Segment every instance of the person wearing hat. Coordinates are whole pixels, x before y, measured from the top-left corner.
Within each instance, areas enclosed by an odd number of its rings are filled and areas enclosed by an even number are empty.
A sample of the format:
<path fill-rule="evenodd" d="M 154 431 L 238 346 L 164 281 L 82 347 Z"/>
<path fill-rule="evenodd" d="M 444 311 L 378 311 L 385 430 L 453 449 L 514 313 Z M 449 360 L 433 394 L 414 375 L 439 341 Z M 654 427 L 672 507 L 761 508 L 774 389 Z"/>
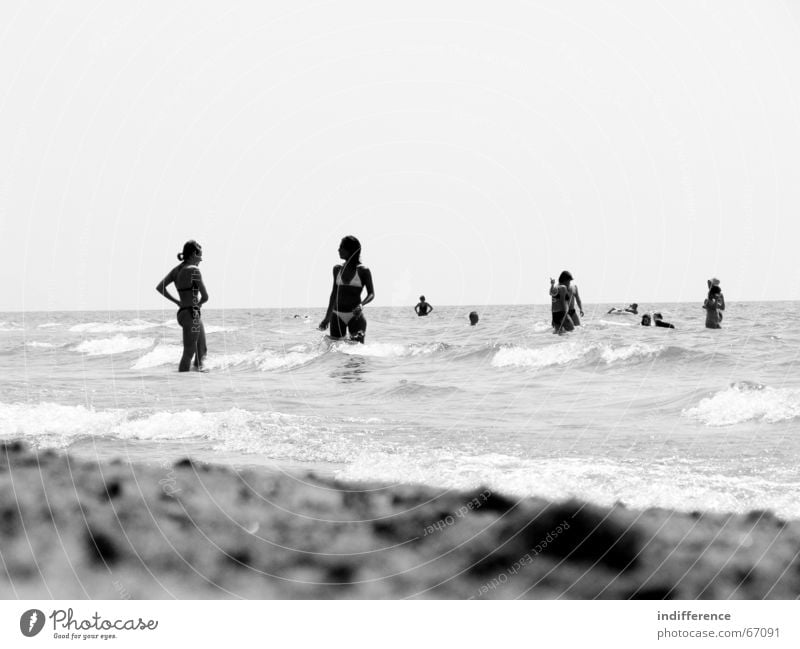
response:
<path fill-rule="evenodd" d="M 551 278 L 550 294 L 551 300 L 552 320 L 553 332 L 560 334 L 574 330 L 574 324 L 569 314 L 569 308 L 571 296 L 569 285 L 573 278 L 570 272 L 566 270 L 559 274 L 558 285 L 555 284 L 555 280 Z"/>
<path fill-rule="evenodd" d="M 433 310 L 433 306 L 425 301 L 425 296 L 421 295 L 419 298 L 420 302 L 415 306 L 415 310 L 418 316 L 420 317 L 429 315 Z"/>

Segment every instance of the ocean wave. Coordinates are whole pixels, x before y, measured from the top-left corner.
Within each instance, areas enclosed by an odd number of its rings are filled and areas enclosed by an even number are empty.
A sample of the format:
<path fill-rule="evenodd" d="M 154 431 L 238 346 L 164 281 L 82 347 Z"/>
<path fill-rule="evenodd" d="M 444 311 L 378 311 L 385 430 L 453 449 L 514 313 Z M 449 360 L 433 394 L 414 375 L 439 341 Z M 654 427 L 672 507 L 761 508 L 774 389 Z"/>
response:
<path fill-rule="evenodd" d="M 70 332 L 85 333 L 108 333 L 141 331 L 162 326 L 160 324 L 140 319 L 133 319 L 131 320 L 120 320 L 113 322 L 91 322 L 74 325 L 69 329 Z"/>
<path fill-rule="evenodd" d="M 86 340 L 74 346 L 72 350 L 77 352 L 84 353 L 90 356 L 109 355 L 141 350 L 150 348 L 154 344 L 155 340 L 151 338 L 131 338 L 118 333 L 117 335 L 111 338 Z"/>
<path fill-rule="evenodd" d="M 233 326 L 225 326 L 209 324 L 203 322 L 206 335 L 207 334 L 238 331 L 241 328 Z M 175 330 L 181 330 L 181 325 L 174 319 L 170 319 L 163 322 L 160 326 Z"/>
<path fill-rule="evenodd" d="M 411 357 L 438 353 L 451 349 L 449 344 L 441 342 L 436 342 L 417 344 L 385 343 L 369 343 L 363 344 L 346 341 L 331 341 L 329 351 L 352 355 L 378 357 L 386 358 L 397 357 Z"/>
<path fill-rule="evenodd" d="M 36 327 L 39 328 L 49 328 L 61 326 L 61 323 L 55 322 L 48 322 L 46 323 L 40 324 Z"/>
<path fill-rule="evenodd" d="M 0 332 L 11 332 L 24 331 L 24 329 L 19 323 L 13 322 L 8 322 L 4 321 L 0 323 Z"/>
<path fill-rule="evenodd" d="M 25 347 L 35 348 L 39 348 L 50 349 L 64 346 L 63 344 L 61 345 L 53 343 L 37 341 L 29 341 L 25 343 Z"/>
<path fill-rule="evenodd" d="M 660 355 L 666 349 L 661 345 L 655 345 L 639 342 L 615 347 L 611 345 L 598 343 L 590 343 L 580 340 L 575 340 L 534 348 L 510 346 L 500 348 L 493 357 L 491 363 L 495 367 L 523 367 L 537 369 L 565 365 L 579 361 L 604 361 L 608 365 L 625 361 L 644 360 Z"/>
<path fill-rule="evenodd" d="M 253 412 L 236 408 L 218 412 L 185 411 L 145 413 L 129 410 L 96 410 L 79 405 L 69 406 L 51 403 L 33 404 L 0 404 L 0 438 L 22 438 L 40 447 L 66 448 L 80 439 L 99 437 L 124 440 L 169 441 L 195 440 L 209 442 L 214 451 L 247 453 L 283 460 L 341 463 L 353 458 L 363 446 L 363 426 L 360 433 L 348 433 L 316 417 L 285 414 L 277 412 Z"/>
<path fill-rule="evenodd" d="M 321 352 L 309 350 L 306 346 L 297 345 L 284 352 L 280 352 L 269 350 L 253 350 L 245 352 L 215 355 L 210 353 L 206 358 L 205 365 L 210 369 L 223 369 L 239 366 L 251 366 L 263 371 L 292 368 L 305 364 L 320 356 Z M 178 365 L 184 349 L 181 345 L 166 344 L 162 343 L 146 354 L 135 361 L 130 369 L 139 370 L 149 369 L 167 365 Z"/>
<path fill-rule="evenodd" d="M 429 450 L 424 453 L 396 453 L 368 448 L 336 472 L 336 478 L 349 482 L 416 483 L 448 489 L 469 490 L 481 487 L 516 497 L 539 496 L 555 502 L 575 498 L 609 506 L 621 501 L 631 508 L 661 507 L 683 511 L 747 512 L 756 509 L 773 509 L 780 517 L 793 518 L 800 516 L 800 504 L 794 494 L 800 484 L 791 476 L 775 477 L 723 475 L 713 471 L 707 473 L 699 472 L 695 465 L 673 460 L 632 461 L 597 458 L 524 458 L 498 453 L 479 455 L 460 454 L 445 450 Z"/>
<path fill-rule="evenodd" d="M 793 420 L 800 417 L 800 389 L 776 388 L 748 382 L 738 382 L 728 388 L 700 401 L 698 405 L 683 411 L 683 415 L 712 427 L 728 426 L 749 421 L 758 421 L 766 423 L 776 423 Z"/>
<path fill-rule="evenodd" d="M 402 399 L 404 398 L 408 399 L 431 398 L 446 396 L 454 393 L 461 392 L 461 387 L 453 386 L 428 385 L 403 379 L 399 383 L 381 391 L 380 394 Z"/>

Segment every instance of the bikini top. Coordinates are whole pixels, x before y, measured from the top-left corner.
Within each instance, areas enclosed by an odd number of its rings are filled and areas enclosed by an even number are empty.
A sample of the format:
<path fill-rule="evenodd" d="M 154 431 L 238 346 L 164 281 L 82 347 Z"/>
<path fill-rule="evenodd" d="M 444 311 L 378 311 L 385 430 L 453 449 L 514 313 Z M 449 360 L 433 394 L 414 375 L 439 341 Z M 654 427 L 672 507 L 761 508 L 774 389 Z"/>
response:
<path fill-rule="evenodd" d="M 360 265 L 356 267 L 356 271 L 353 276 L 349 281 L 345 281 L 342 276 L 344 267 L 343 266 L 337 274 L 335 282 L 337 286 L 345 286 L 361 288 L 363 286 L 358 270 L 364 267 Z"/>
<path fill-rule="evenodd" d="M 190 291 L 194 291 L 199 289 L 199 285 L 197 280 L 193 278 L 190 286 L 182 288 L 177 287 L 176 283 L 176 290 L 180 293 Z M 197 268 L 197 266 L 187 266 L 187 268 Z"/>

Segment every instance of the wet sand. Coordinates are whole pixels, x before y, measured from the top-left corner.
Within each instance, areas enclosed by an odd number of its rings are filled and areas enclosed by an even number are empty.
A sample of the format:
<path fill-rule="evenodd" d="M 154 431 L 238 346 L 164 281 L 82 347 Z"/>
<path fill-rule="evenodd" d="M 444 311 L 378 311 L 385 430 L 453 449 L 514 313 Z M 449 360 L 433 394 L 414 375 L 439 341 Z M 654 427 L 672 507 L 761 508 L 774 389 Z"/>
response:
<path fill-rule="evenodd" d="M 0 597 L 7 598 L 439 598 L 554 598 L 585 599 L 796 598 L 800 593 L 800 521 L 782 521 L 768 511 L 737 515 L 651 509 L 641 512 L 620 506 L 605 508 L 575 501 L 556 503 L 534 498 L 516 499 L 482 489 L 467 493 L 418 486 L 345 484 L 308 474 L 282 474 L 259 469 L 240 470 L 183 460 L 171 465 L 87 461 L 51 451 L 38 452 L 18 442 L 0 444 Z"/>

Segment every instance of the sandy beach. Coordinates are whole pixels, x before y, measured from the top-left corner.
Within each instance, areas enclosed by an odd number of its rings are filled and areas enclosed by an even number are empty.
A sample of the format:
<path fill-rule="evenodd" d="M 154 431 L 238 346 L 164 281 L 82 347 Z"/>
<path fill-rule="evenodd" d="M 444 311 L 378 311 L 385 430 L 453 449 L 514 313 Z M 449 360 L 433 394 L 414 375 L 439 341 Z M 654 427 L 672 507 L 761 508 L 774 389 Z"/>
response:
<path fill-rule="evenodd" d="M 419 486 L 347 485 L 309 475 L 289 475 L 260 470 L 241 471 L 184 460 L 169 466 L 84 461 L 53 451 L 39 452 L 13 441 L 0 446 L 0 596 L 7 598 L 535 598 L 683 599 L 690 598 L 795 598 L 800 592 L 800 521 L 781 521 L 769 512 L 732 515 L 598 507 L 578 502 L 551 503 L 540 499 L 513 500 L 485 489 L 468 493 L 442 492 Z"/>

